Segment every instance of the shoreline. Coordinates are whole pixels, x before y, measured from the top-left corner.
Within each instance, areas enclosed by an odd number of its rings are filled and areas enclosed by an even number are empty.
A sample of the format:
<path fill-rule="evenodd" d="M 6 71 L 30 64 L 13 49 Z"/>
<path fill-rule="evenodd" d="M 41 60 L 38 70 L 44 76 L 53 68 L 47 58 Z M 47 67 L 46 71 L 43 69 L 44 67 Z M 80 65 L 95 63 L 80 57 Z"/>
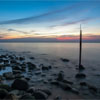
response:
<path fill-rule="evenodd" d="M 26 96 L 29 98 L 35 98 L 36 100 L 38 99 L 37 95 L 39 95 L 41 99 L 43 96 L 43 100 L 45 97 L 45 100 L 50 100 L 71 99 L 86 99 L 90 98 L 90 99 L 94 98 L 95 100 L 95 95 L 97 95 L 96 99 L 97 98 L 100 98 L 99 89 L 96 87 L 91 85 L 85 81 L 80 78 L 75 78 L 75 76 L 77 73 L 78 72 L 76 68 L 74 69 L 73 70 L 73 71 L 76 70 L 76 72 L 73 72 L 73 76 L 67 76 L 68 71 L 72 70 L 71 67 L 72 65 L 70 60 L 66 58 L 60 58 L 59 60 L 60 66 L 64 64 L 65 66 L 62 68 L 61 68 L 57 65 L 55 66 L 56 61 L 52 60 L 50 64 L 46 64 L 44 63 L 36 57 L 34 56 L 29 56 L 25 55 L 25 52 L 20 54 L 20 53 L 18 54 L 10 51 L 10 52 L 8 51 L 3 52 L 4 51 L 3 49 L 1 50 L 3 53 L 0 56 L 0 65 L 1 67 L 2 65 L 3 69 L 0 67 L 1 68 L 0 73 L 2 69 L 3 70 L 5 70 L 7 67 L 12 69 L 11 72 L 6 72 L 4 73 L 0 76 L 1 82 L 0 84 L 3 89 L 5 89 L 4 83 L 5 84 L 10 88 L 10 91 L 6 90 L 8 96 L 11 92 L 15 97 L 17 99 L 22 99 Z M 16 83 L 18 82 L 20 85 L 22 81 L 22 85 L 23 84 L 25 83 L 27 88 L 25 90 L 25 87 L 18 85 L 14 84 L 14 82 Z M 48 59 L 45 59 L 45 62 L 48 62 Z M 70 80 L 70 77 L 73 77 L 73 80 Z M 83 91 L 84 89 L 86 89 L 84 94 Z M 31 91 L 32 93 L 28 92 Z M 6 97 L 5 95 L 4 99 Z M 67 70 L 66 68 L 67 65 Z M 19 93 L 22 92 L 24 93 Z M 18 80 L 16 79 L 20 79 Z M 15 81 L 17 80 L 17 82 Z M 17 94 L 16 92 L 17 90 Z M 80 82 L 77 82 L 78 81 Z M 15 85 L 12 85 L 13 84 Z M 41 96 L 42 94 L 42 97 Z"/>

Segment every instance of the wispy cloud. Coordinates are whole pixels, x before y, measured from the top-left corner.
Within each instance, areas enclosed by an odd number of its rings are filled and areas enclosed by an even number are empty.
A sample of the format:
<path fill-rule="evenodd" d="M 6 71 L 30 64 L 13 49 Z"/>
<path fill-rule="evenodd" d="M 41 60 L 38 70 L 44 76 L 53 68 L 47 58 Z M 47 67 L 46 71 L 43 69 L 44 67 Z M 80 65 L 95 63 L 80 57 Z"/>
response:
<path fill-rule="evenodd" d="M 3 24 L 18 24 L 31 23 L 43 21 L 47 21 L 46 17 L 47 19 L 47 16 L 50 21 L 50 17 L 49 16 L 57 14 L 62 13 L 66 11 L 66 12 L 70 10 L 71 12 L 71 10 L 76 8 L 80 6 L 80 3 L 78 3 L 71 5 L 72 6 L 62 8 L 62 9 L 55 10 L 48 12 L 35 16 L 33 16 L 25 18 L 17 19 L 5 21 L 0 22 L 1 26 Z M 57 17 L 53 17 L 54 20 L 57 20 Z M 51 18 L 52 20 L 52 17 Z M 59 20 L 59 17 L 58 18 Z"/>

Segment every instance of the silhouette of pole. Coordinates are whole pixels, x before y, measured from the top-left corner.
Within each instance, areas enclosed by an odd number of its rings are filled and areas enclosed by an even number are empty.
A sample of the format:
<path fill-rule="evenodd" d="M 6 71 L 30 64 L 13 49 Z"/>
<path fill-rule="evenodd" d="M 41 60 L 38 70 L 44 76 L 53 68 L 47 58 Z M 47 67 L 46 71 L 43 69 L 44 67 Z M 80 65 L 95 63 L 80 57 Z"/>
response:
<path fill-rule="evenodd" d="M 82 50 L 82 35 L 81 24 L 80 26 L 80 42 L 79 47 L 80 45 L 79 50 L 79 68 L 80 70 L 82 65 L 81 62 Z"/>

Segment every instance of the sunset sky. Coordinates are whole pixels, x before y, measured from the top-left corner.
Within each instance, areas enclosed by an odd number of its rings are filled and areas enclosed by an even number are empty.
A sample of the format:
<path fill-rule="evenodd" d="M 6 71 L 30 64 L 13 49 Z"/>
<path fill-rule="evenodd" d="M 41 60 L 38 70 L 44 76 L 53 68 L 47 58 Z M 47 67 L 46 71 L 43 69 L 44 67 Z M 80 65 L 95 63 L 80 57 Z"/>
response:
<path fill-rule="evenodd" d="M 24 42 L 31 41 L 74 41 L 79 39 L 79 32 L 80 24 L 82 25 L 83 35 L 83 39 L 87 41 L 100 41 L 100 1 L 98 0 L 53 0 L 36 0 L 38 1 L 32 0 L 21 0 L 23 1 L 17 0 L 13 1 L 7 0 L 0 0 L 0 41 L 26 41 Z"/>

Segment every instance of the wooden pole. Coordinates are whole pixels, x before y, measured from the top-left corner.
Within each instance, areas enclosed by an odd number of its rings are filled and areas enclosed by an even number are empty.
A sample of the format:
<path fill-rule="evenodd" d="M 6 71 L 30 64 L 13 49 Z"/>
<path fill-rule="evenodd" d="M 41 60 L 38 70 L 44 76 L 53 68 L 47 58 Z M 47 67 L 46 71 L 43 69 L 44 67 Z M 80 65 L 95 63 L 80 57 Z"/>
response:
<path fill-rule="evenodd" d="M 79 47 L 80 45 L 79 52 L 79 68 L 80 70 L 82 65 L 81 62 L 82 50 L 82 35 L 81 24 L 80 26 L 80 42 Z"/>

